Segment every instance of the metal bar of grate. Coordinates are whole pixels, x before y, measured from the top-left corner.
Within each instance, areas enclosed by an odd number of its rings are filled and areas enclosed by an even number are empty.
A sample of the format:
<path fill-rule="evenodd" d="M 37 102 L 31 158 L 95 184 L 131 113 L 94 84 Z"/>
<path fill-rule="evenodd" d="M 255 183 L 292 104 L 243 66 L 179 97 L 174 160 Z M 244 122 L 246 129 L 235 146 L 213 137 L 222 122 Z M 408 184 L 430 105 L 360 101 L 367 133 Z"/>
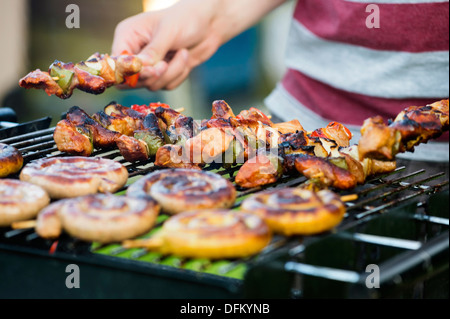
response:
<path fill-rule="evenodd" d="M 18 143 L 18 142 L 27 140 L 39 137 L 44 136 L 51 133 L 52 134 L 47 136 L 53 136 L 53 133 L 55 129 L 53 126 L 52 128 L 50 128 L 34 132 L 8 138 L 1 140 L 0 141 L 2 143 L 7 144 Z"/>
<path fill-rule="evenodd" d="M 429 188 L 423 189 L 412 194 L 404 196 L 404 197 L 397 199 L 391 201 L 387 203 L 368 210 L 362 213 L 356 215 L 356 218 L 360 219 L 370 215 L 381 211 L 399 204 L 400 203 L 405 202 L 409 200 L 424 194 L 429 194 L 434 193 L 448 185 L 450 183 L 447 181 L 444 182 Z"/>
<path fill-rule="evenodd" d="M 406 167 L 399 167 L 395 171 L 368 179 L 363 187 L 359 187 L 354 190 L 357 200 L 346 203 L 348 212 L 356 212 L 356 214 L 346 214 L 344 224 L 350 216 L 362 221 L 366 217 L 407 201 L 423 194 L 430 194 L 448 185 L 448 181 L 432 186 L 423 185 L 444 175 L 442 173 L 428 176 L 413 183 L 406 183 L 408 179 L 426 173 L 422 170 L 398 177 L 394 175 L 401 173 Z M 54 127 L 42 131 L 21 135 L 1 141 L 18 146 L 26 161 L 49 156 L 56 157 L 66 155 L 58 150 L 53 140 Z M 249 189 L 241 189 L 234 182 L 236 172 L 240 169 L 241 165 L 224 168 L 214 163 L 203 168 L 207 171 L 213 171 L 234 183 L 238 192 L 236 202 L 233 208 L 238 209 L 243 198 L 249 195 L 268 190 L 299 186 L 308 181 L 304 176 L 284 176 L 275 184 Z M 301 253 L 306 247 L 302 237 L 292 237 L 276 236 L 273 240 L 259 255 L 248 258 L 230 261 L 219 267 L 215 274 L 224 275 L 236 268 L 247 265 L 262 256 L 268 255 L 280 249 L 289 248 L 291 256 Z M 348 282 L 356 282 L 360 279 L 358 273 L 344 270 L 313 266 L 296 262 L 287 262 L 284 267 L 286 271 L 297 273 L 308 274 Z M 129 163 L 123 158 L 118 150 L 95 150 L 92 156 L 113 159 L 121 163 L 127 168 L 130 178 L 145 175 L 161 168 L 155 167 L 151 158 L 147 162 Z M 363 234 L 352 234 L 352 240 L 412 250 L 417 250 L 421 248 L 420 243 L 412 240 L 405 240 L 388 237 Z M 107 254 L 118 258 L 127 253 L 129 258 L 139 260 L 148 256 L 149 252 L 145 249 L 126 249 L 121 246 L 113 247 Z M 24 238 L 25 242 L 38 241 L 39 237 L 32 229 L 23 229 L 4 232 L 3 237 L 9 240 Z M 173 262 L 176 267 L 182 267 L 189 262 L 185 259 L 173 258 Z M 430 221 L 432 220 L 442 225 L 448 225 L 448 219 L 429 216 Z M 111 245 L 97 245 L 90 250 L 93 254 L 109 247 Z M 165 264 L 170 256 L 154 257 L 153 262 Z M 213 264 L 210 260 L 198 266 L 198 270 L 202 271 Z M 406 191 L 415 191 L 411 193 L 389 201 L 390 196 L 401 194 Z M 375 203 L 375 207 L 368 207 L 370 203 Z M 126 191 L 126 186 L 118 192 Z M 367 197 L 370 193 L 377 193 L 372 196 Z M 46 245 L 50 245 L 54 242 L 46 242 Z M 162 226 L 162 221 L 155 227 Z M 419 218 L 429 218 L 424 215 Z M 387 179 L 393 175 L 394 179 Z M 317 236 L 318 241 L 321 236 Z"/>
<path fill-rule="evenodd" d="M 358 208 L 363 207 L 368 204 L 377 200 L 383 199 L 391 195 L 393 195 L 413 187 L 420 187 L 424 183 L 438 178 L 444 175 L 444 173 L 439 173 L 422 179 L 410 184 L 406 184 L 389 191 L 374 196 L 363 200 L 358 202 L 358 203 L 353 205 L 347 209 L 349 211 Z M 400 181 L 405 180 L 410 177 L 418 175 L 417 173 L 412 173 L 404 177 L 396 179 L 396 183 Z M 385 187 L 389 185 L 393 185 L 393 183 L 386 183 L 381 186 Z M 368 193 L 363 191 L 356 194 L 360 195 L 363 193 Z M 377 186 L 377 189 L 382 188 Z"/>

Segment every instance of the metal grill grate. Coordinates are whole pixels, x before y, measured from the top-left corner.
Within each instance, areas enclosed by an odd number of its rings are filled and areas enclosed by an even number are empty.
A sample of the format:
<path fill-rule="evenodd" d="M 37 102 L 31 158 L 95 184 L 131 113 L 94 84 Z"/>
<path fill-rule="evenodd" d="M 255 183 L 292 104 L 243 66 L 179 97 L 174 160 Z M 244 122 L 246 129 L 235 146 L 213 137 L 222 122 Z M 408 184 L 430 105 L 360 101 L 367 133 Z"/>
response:
<path fill-rule="evenodd" d="M 102 256 L 113 257 L 118 262 L 122 260 L 131 260 L 139 263 L 149 263 L 225 277 L 232 279 L 244 280 L 248 269 L 271 256 L 276 256 L 275 252 L 287 251 L 291 259 L 284 266 L 282 271 L 299 275 L 308 275 L 353 283 L 361 281 L 361 275 L 355 271 L 309 264 L 299 261 L 305 252 L 316 243 L 326 239 L 331 234 L 323 234 L 315 236 L 289 238 L 281 236 L 275 236 L 272 242 L 257 256 L 247 259 L 212 261 L 199 259 L 191 260 L 179 258 L 175 256 L 165 256 L 142 249 L 126 249 L 118 244 L 102 245 L 94 243 L 86 243 L 64 235 L 56 241 L 43 240 L 31 229 L 23 229 L 13 230 L 6 228 L 1 231 L 0 244 L 26 246 L 45 251 L 51 250 L 57 242 L 58 251 L 74 254 L 92 254 L 98 257 Z M 349 232 L 347 231 L 369 221 L 375 217 L 413 200 L 419 203 L 413 216 L 417 220 L 432 222 L 446 227 L 448 237 L 448 210 L 446 217 L 431 216 L 418 212 L 418 208 L 424 205 L 429 196 L 439 192 L 448 186 L 448 180 L 442 180 L 444 173 L 423 177 L 411 183 L 407 180 L 427 174 L 423 169 L 406 175 L 402 174 L 404 167 L 399 167 L 394 172 L 373 178 L 350 192 L 342 192 L 342 196 L 351 194 L 357 196 L 357 200 L 347 203 L 347 212 L 344 220 L 331 235 L 338 234 L 340 240 L 344 239 L 367 244 L 373 244 L 418 251 L 424 246 L 417 239 L 404 239 L 380 235 Z M 38 158 L 64 156 L 56 147 L 53 140 L 54 127 L 4 139 L 0 141 L 18 148 L 23 154 L 25 164 Z M 123 164 L 129 172 L 129 185 L 140 177 L 157 169 L 151 161 L 144 163 L 130 163 L 124 160 L 118 150 L 103 151 L 98 149 L 92 156 L 113 159 Z M 251 189 L 241 189 L 237 187 L 238 195 L 234 209 L 239 209 L 240 204 L 245 197 L 264 190 L 299 186 L 307 181 L 304 176 L 285 176 L 275 184 Z M 205 170 L 213 171 L 234 182 L 234 177 L 240 166 L 227 169 L 214 165 L 208 165 Z M 143 237 L 148 236 L 166 220 L 169 216 L 161 215 L 154 230 Z M 298 282 L 293 288 L 291 297 L 299 294 Z M 128 186 L 125 186 L 118 194 L 124 192 Z"/>

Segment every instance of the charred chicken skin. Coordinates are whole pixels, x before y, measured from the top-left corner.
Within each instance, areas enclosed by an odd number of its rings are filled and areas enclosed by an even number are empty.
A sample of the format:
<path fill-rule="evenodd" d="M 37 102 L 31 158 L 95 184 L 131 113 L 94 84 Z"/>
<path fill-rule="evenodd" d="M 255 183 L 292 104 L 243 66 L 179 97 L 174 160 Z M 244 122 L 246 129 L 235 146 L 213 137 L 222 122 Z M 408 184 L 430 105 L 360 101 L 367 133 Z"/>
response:
<path fill-rule="evenodd" d="M 66 115 L 66 119 L 76 126 L 86 128 L 92 135 L 94 147 L 103 149 L 115 147 L 117 138 L 120 137 L 121 133 L 112 131 L 104 127 L 90 116 L 86 112 L 80 108 L 75 106 L 70 108 Z"/>
<path fill-rule="evenodd" d="M 449 129 L 449 100 L 443 100 L 424 106 L 411 106 L 406 108 L 398 114 L 396 118 L 387 125 L 381 117 L 376 117 L 367 119 L 361 129 L 361 138 L 359 144 L 359 155 L 361 159 L 368 158 L 374 158 L 382 160 L 393 160 L 398 153 L 409 152 L 413 152 L 415 147 L 422 143 L 426 143 L 431 139 L 437 138 Z"/>
<path fill-rule="evenodd" d="M 350 189 L 359 184 L 363 184 L 369 176 L 392 171 L 396 168 L 395 155 L 399 152 L 412 150 L 415 145 L 436 137 L 448 128 L 448 101 L 442 101 L 423 107 L 411 107 L 404 110 L 387 126 L 380 117 L 369 118 L 362 127 L 362 138 L 357 145 L 351 145 L 352 133 L 343 125 L 333 121 L 325 127 L 307 133 L 298 121 L 274 123 L 262 112 L 254 107 L 243 111 L 236 115 L 226 101 L 220 100 L 212 104 L 212 118 L 203 120 L 199 126 L 190 118 L 162 103 L 154 103 L 144 106 L 125 107 L 112 103 L 91 118 L 79 110 L 71 110 L 68 114 L 69 123 L 63 121 L 59 126 L 58 131 L 65 131 L 65 135 L 60 133 L 60 140 L 68 140 L 79 141 L 80 149 L 67 143 L 69 147 L 79 153 L 88 152 L 88 142 L 90 137 L 95 148 L 99 127 L 109 132 L 119 134 L 112 139 L 125 159 L 131 162 L 149 160 L 153 155 L 155 165 L 159 167 L 200 169 L 207 163 L 220 163 L 225 167 L 237 164 L 242 164 L 235 178 L 236 184 L 243 188 L 251 188 L 274 183 L 284 175 L 300 174 L 304 176 L 313 184 L 322 188 Z"/>
<path fill-rule="evenodd" d="M 92 136 L 89 130 L 82 126 L 77 126 L 72 123 L 69 120 L 65 119 L 58 122 L 55 129 L 53 136 L 56 144 L 59 151 L 79 156 L 85 156 L 87 157 L 91 155 L 94 149 L 92 140 Z"/>

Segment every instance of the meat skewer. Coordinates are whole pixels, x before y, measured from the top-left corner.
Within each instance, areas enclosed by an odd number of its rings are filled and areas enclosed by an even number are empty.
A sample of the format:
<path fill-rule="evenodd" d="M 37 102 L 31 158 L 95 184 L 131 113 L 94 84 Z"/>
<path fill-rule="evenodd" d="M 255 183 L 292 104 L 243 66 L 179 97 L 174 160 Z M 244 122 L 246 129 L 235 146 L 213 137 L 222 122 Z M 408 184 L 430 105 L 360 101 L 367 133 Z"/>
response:
<path fill-rule="evenodd" d="M 189 118 L 161 103 L 152 103 L 147 106 L 135 106 L 128 108 L 112 103 L 102 112 L 97 113 L 92 117 L 106 129 L 111 129 L 121 133 L 114 141 L 128 161 L 146 160 L 150 158 L 150 154 L 155 156 L 155 165 L 160 167 L 200 169 L 206 164 L 215 162 L 226 166 L 243 163 L 235 178 L 236 184 L 244 188 L 258 187 L 276 182 L 284 174 L 301 174 L 320 187 L 332 187 L 340 189 L 350 189 L 365 182 L 368 176 L 392 171 L 396 168 L 395 156 L 383 157 L 369 152 L 367 156 L 361 158 L 361 154 L 377 145 L 375 151 L 382 153 L 392 145 L 398 144 L 396 152 L 411 149 L 412 145 L 439 135 L 443 130 L 448 129 L 448 102 L 442 101 L 423 108 L 412 107 L 405 110 L 388 126 L 379 123 L 374 119 L 368 122 L 374 125 L 365 127 L 374 140 L 366 143 L 360 140 L 358 145 L 350 145 L 352 135 L 348 129 L 340 123 L 332 122 L 326 127 L 307 132 L 302 127 L 298 121 L 274 124 L 264 113 L 255 108 L 243 111 L 236 116 L 229 105 L 223 100 L 213 102 L 211 119 L 203 120 L 199 127 Z M 419 138 L 409 130 L 411 126 L 422 133 Z M 79 122 L 75 122 L 72 131 L 80 134 Z M 416 122 L 415 126 L 411 124 L 413 118 Z M 417 129 L 419 121 L 422 125 Z M 377 147 L 381 144 L 384 148 Z"/>
<path fill-rule="evenodd" d="M 101 94 L 109 87 L 126 82 L 132 86 L 134 85 L 133 81 L 141 70 L 142 66 L 141 60 L 135 56 L 126 52 L 117 56 L 112 56 L 96 53 L 84 61 L 77 63 L 66 63 L 56 60 L 50 66 L 47 72 L 38 69 L 21 78 L 19 82 L 20 86 L 27 89 L 33 88 L 38 89 L 43 89 L 49 96 L 54 95 L 62 99 L 66 99 L 72 96 L 74 90 L 78 89 L 85 92 L 95 94 Z"/>
<path fill-rule="evenodd" d="M 415 147 L 422 143 L 427 143 L 430 139 L 434 139 L 440 136 L 449 129 L 449 99 L 435 102 L 429 105 L 419 107 L 415 106 L 411 106 L 400 112 L 396 118 L 387 125 L 381 117 L 375 117 L 367 119 L 364 123 L 361 129 L 362 135 L 359 144 L 359 155 L 361 159 L 368 158 L 374 158 L 382 160 L 393 160 L 398 153 L 409 152 L 413 152 Z"/>

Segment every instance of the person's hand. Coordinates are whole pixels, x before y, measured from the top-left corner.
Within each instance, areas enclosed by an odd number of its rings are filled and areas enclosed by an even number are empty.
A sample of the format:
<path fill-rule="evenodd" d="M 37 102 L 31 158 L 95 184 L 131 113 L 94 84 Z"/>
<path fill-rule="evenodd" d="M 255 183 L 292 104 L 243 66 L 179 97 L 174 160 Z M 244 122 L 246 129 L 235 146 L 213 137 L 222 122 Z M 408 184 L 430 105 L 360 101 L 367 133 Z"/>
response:
<path fill-rule="evenodd" d="M 221 42 L 219 35 L 212 31 L 212 22 L 216 11 L 212 4 L 220 1 L 212 0 L 207 1 L 187 0 L 161 11 L 143 13 L 126 19 L 117 25 L 115 32 L 112 50 L 112 55 L 116 55 L 125 50 L 138 55 L 143 62 L 144 66 L 140 74 L 137 87 L 145 87 L 154 91 L 162 89 L 171 90 L 180 85 L 188 76 L 192 69 L 212 56 L 217 50 Z"/>
<path fill-rule="evenodd" d="M 112 55 L 118 55 L 125 50 L 140 57 L 144 64 L 136 87 L 145 87 L 154 91 L 162 89 L 170 90 L 176 88 L 187 78 L 192 69 L 210 58 L 220 46 L 258 21 L 271 10 L 286 0 L 241 0 L 237 1 L 223 0 L 180 0 L 178 3 L 164 10 L 142 13 L 124 20 L 118 24 L 115 31 L 112 49 Z"/>

